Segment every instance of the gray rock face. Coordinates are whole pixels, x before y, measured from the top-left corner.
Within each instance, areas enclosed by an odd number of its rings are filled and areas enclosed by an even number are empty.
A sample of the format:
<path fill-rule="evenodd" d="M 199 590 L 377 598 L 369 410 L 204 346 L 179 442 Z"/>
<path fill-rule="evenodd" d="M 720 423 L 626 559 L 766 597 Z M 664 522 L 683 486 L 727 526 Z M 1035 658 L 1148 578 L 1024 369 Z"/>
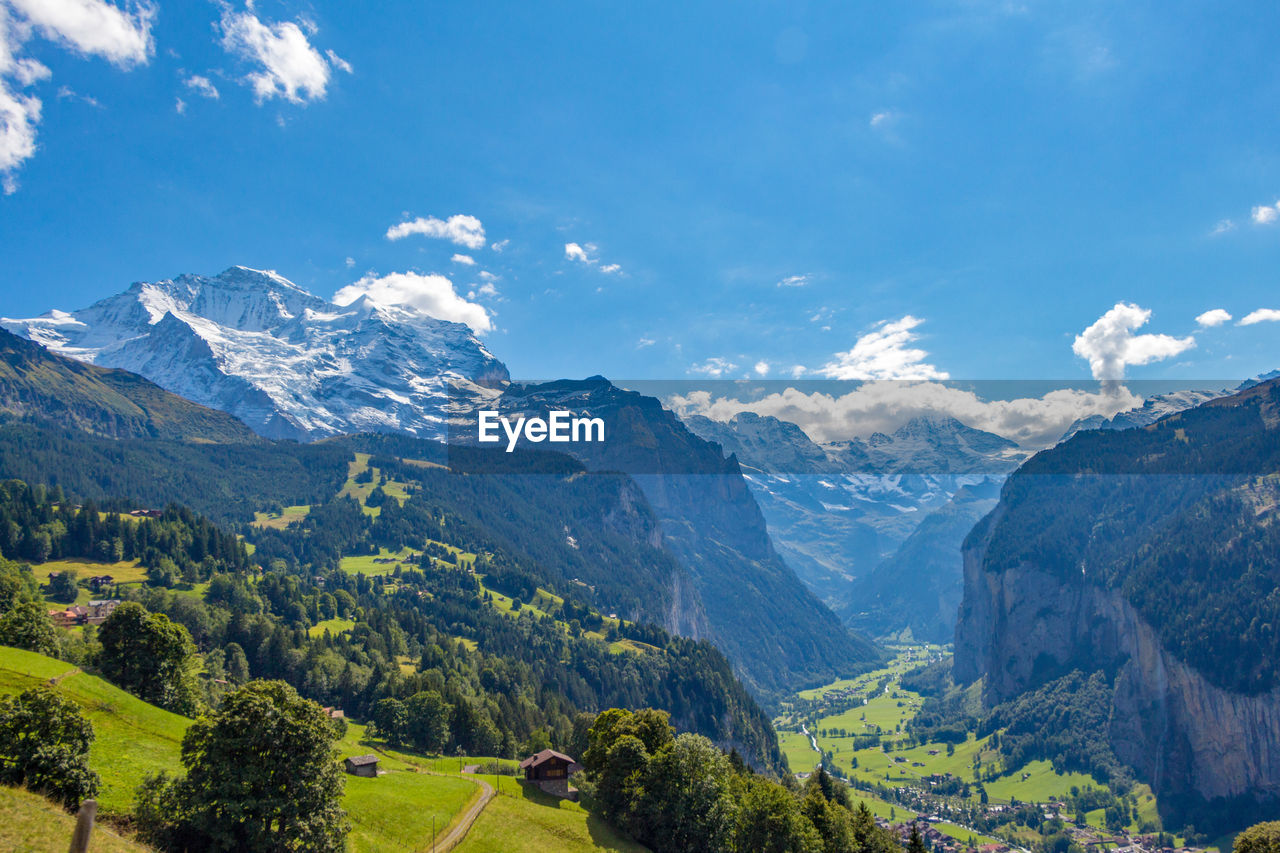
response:
<path fill-rule="evenodd" d="M 1118 757 L 1131 766 L 1160 793 L 1195 793 L 1207 799 L 1248 794 L 1260 800 L 1280 795 L 1280 689 L 1256 696 L 1237 695 L 1210 684 L 1204 676 L 1172 655 L 1161 643 L 1158 635 L 1119 593 L 1082 582 L 1068 583 L 1027 563 L 998 573 L 983 571 L 984 537 L 964 553 L 964 596 L 956 631 L 955 678 L 965 684 L 985 676 L 984 697 L 991 705 L 1015 696 L 1043 682 L 1043 673 L 1080 667 L 1115 671 L 1117 677 L 1109 739 Z"/>

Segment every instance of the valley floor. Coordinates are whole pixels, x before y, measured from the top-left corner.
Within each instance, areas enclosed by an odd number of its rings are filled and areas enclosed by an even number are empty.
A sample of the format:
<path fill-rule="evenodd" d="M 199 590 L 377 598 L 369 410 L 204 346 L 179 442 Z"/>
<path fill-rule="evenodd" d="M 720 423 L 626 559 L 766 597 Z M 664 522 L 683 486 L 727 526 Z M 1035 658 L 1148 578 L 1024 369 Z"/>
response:
<path fill-rule="evenodd" d="M 946 647 L 926 645 L 894 646 L 895 657 L 884 668 L 799 693 L 788 702 L 775 722 L 781 747 L 793 772 L 805 777 L 819 765 L 853 785 L 855 799 L 865 800 L 876 816 L 892 824 L 922 816 L 938 833 L 934 846 L 951 845 L 958 849 L 994 844 L 1028 848 L 1044 837 L 1033 828 L 1007 819 L 1017 804 L 1036 804 L 1044 821 L 1059 816 L 1077 844 L 1105 849 L 1139 843 L 1154 850 L 1155 840 L 1140 835 L 1141 828 L 1159 824 L 1156 799 L 1147 785 L 1136 786 L 1137 814 L 1122 830 L 1105 830 L 1105 812 L 1100 808 L 1083 813 L 1088 826 L 1077 828 L 1065 805 L 1074 792 L 1107 788 L 1083 773 L 1058 773 L 1048 761 L 1033 761 L 1017 768 L 1005 768 L 990 736 L 979 738 L 971 731 L 963 743 L 914 743 L 905 731 L 921 707 L 923 697 L 902 687 L 901 677 L 910 670 L 946 656 Z M 983 823 L 981 832 L 967 823 Z"/>

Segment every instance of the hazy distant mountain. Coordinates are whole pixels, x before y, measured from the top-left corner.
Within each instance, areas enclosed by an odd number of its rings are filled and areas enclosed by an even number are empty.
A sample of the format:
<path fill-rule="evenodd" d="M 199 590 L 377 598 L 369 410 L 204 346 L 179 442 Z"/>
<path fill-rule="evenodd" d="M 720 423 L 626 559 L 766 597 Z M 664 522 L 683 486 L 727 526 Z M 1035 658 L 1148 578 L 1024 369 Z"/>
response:
<path fill-rule="evenodd" d="M 471 384 L 507 380 L 507 370 L 464 325 L 437 319 L 415 309 L 381 305 L 364 298 L 342 308 L 313 295 L 274 273 L 234 266 L 216 277 L 185 275 L 169 280 L 136 283 L 122 293 L 75 312 L 53 311 L 34 319 L 0 321 L 4 326 L 59 353 L 103 366 L 128 369 L 185 398 L 233 414 L 264 437 L 308 439 L 364 431 L 393 431 L 440 438 L 451 386 L 482 392 Z"/>
<path fill-rule="evenodd" d="M 1147 426 L 1167 415 L 1194 407 L 1208 401 L 1232 393 L 1227 389 L 1217 390 L 1185 390 L 1147 397 L 1141 406 L 1118 413 L 1110 418 L 1099 415 L 1093 415 L 1077 420 L 1064 434 L 1060 441 L 1066 441 L 1080 431 L 1097 429 L 1108 430 L 1120 430 Z M 1239 387 L 1245 388 L 1251 383 L 1256 384 L 1256 379 Z"/>
<path fill-rule="evenodd" d="M 1026 456 L 1012 441 L 968 426 L 949 416 L 922 416 L 905 423 L 891 435 L 876 433 L 868 438 L 818 445 L 797 426 L 770 416 L 741 413 L 724 423 L 696 415 L 684 419 L 692 431 L 723 446 L 725 453 L 736 455 L 766 518 L 776 547 L 796 572 L 827 604 L 850 613 L 850 582 L 865 575 L 896 552 L 930 512 L 946 505 L 960 489 L 1005 476 Z"/>

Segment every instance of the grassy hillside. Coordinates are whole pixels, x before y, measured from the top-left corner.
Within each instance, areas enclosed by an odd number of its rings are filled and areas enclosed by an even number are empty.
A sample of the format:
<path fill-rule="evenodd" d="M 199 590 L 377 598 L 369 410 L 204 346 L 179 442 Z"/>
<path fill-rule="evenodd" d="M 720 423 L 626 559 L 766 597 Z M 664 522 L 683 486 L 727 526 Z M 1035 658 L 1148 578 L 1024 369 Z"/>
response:
<path fill-rule="evenodd" d="M 461 853 L 538 853 L 551 850 L 573 853 L 580 851 L 645 851 L 644 847 L 623 838 L 597 817 L 590 815 L 578 804 L 553 798 L 532 787 L 520 787 L 519 796 L 511 795 L 517 790 L 504 780 L 503 795 L 495 797 L 476 821 L 466 839 L 456 849 Z"/>
<path fill-rule="evenodd" d="M 16 693 L 43 682 L 55 681 L 57 689 L 80 706 L 93 725 L 96 735 L 89 762 L 103 779 L 98 801 L 104 813 L 126 813 L 132 806 L 134 789 L 146 774 L 161 770 L 180 773 L 179 748 L 189 720 L 148 704 L 64 662 L 17 649 L 0 646 L 0 693 Z M 353 853 L 390 853 L 424 846 L 434 827 L 439 834 L 481 794 L 474 780 L 458 773 L 458 759 L 430 759 L 371 747 L 364 726 L 349 723 L 347 735 L 337 744 L 338 759 L 378 751 L 382 775 L 372 779 L 347 776 L 343 803 L 354 826 L 348 842 Z M 475 848 L 471 836 L 461 849 L 490 850 L 554 849 L 569 850 L 643 850 L 620 840 L 606 827 L 575 804 L 561 804 L 534 791 L 537 797 L 517 801 L 509 795 L 493 800 L 473 829 Z M 0 787 L 0 850 L 66 850 L 71 818 L 35 795 Z M 96 837 L 94 850 L 142 850 L 146 848 L 113 837 L 112 846 Z M 58 825 L 52 845 L 41 840 L 40 831 L 52 821 Z M 552 846 L 519 847 L 513 839 L 543 840 Z M 503 779 L 504 791 L 514 791 L 514 781 Z M 479 763 L 485 759 L 463 759 L 467 763 Z M 68 827 L 63 834 L 61 824 L 64 816 Z"/>
<path fill-rule="evenodd" d="M 75 818 L 41 796 L 22 789 L 0 786 L 0 849 L 17 853 L 66 853 L 75 824 Z M 108 826 L 97 823 L 90 842 L 93 853 L 144 853 L 151 849 L 116 835 Z"/>
<path fill-rule="evenodd" d="M 36 654 L 0 646 L 0 693 L 16 693 L 55 679 L 57 689 L 81 706 L 97 734 L 90 753 L 90 765 L 103 778 L 98 800 L 103 812 L 124 813 L 131 808 L 134 789 L 148 773 L 161 770 L 180 771 L 179 745 L 189 720 L 148 704 L 98 678 L 80 671 L 69 664 Z"/>

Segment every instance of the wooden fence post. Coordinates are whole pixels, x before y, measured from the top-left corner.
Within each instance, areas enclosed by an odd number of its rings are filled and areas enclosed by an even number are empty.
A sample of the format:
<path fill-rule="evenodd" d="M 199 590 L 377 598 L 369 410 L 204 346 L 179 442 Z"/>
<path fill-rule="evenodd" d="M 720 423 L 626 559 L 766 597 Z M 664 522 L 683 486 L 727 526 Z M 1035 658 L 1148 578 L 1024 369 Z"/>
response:
<path fill-rule="evenodd" d="M 91 834 L 97 810 L 96 800 L 90 799 L 82 802 L 77 815 L 76 825 L 71 841 L 69 853 L 87 853 Z"/>

